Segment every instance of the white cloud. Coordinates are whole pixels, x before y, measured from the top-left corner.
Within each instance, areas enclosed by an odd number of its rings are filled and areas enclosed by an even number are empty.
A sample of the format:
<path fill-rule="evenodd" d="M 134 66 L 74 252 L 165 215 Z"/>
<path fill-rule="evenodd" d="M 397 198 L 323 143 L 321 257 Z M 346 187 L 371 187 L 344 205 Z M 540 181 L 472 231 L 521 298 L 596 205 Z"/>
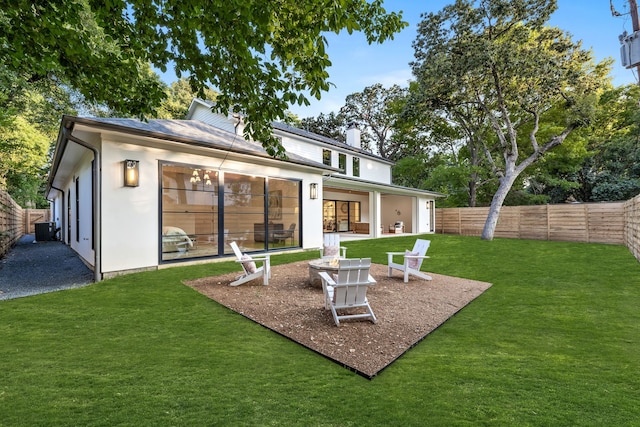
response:
<path fill-rule="evenodd" d="M 360 79 L 363 85 L 363 89 L 368 86 L 379 83 L 385 87 L 389 87 L 396 84 L 402 87 L 408 86 L 408 82 L 413 79 L 411 69 L 407 67 L 407 68 L 395 70 L 381 74 L 370 75 Z"/>

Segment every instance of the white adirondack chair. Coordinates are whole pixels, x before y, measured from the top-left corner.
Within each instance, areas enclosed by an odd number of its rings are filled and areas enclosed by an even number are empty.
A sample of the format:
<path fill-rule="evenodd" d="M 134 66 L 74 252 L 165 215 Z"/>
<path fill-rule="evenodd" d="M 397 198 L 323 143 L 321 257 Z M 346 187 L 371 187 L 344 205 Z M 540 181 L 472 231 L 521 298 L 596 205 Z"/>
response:
<path fill-rule="evenodd" d="M 430 245 L 430 240 L 417 239 L 415 243 L 412 251 L 398 252 L 387 252 L 388 258 L 388 277 L 392 277 L 392 270 L 395 269 L 402 271 L 404 274 L 404 283 L 408 282 L 409 275 L 413 275 L 421 278 L 425 280 L 432 280 L 432 277 L 420 271 L 423 260 L 430 257 L 425 255 Z M 403 263 L 401 264 L 393 262 L 394 256 L 403 256 Z"/>
<path fill-rule="evenodd" d="M 236 262 L 240 263 L 243 269 L 243 274 L 237 277 L 235 281 L 229 284 L 232 286 L 237 286 L 252 280 L 262 277 L 263 281 L 263 285 L 267 286 L 271 275 L 270 266 L 270 255 L 266 254 L 263 254 L 257 257 L 252 257 L 242 253 L 236 242 L 234 241 L 229 243 L 237 257 Z M 262 262 L 262 266 L 257 269 L 256 262 Z"/>
<path fill-rule="evenodd" d="M 340 245 L 340 233 L 325 233 L 323 246 L 320 250 L 320 257 L 325 260 L 330 259 L 338 258 L 342 259 L 346 258 L 346 252 L 347 248 Z"/>
<path fill-rule="evenodd" d="M 325 300 L 325 309 L 330 309 L 332 313 L 336 325 L 340 327 L 340 320 L 345 319 L 361 319 L 368 318 L 375 324 L 377 320 L 369 303 L 366 294 L 369 287 L 375 285 L 376 281 L 369 273 L 371 262 L 370 258 L 363 259 L 345 259 L 339 260 L 339 267 L 335 278 L 330 275 L 326 272 L 320 272 Z M 356 314 L 339 314 L 338 310 L 361 307 L 366 308 L 366 313 Z"/>

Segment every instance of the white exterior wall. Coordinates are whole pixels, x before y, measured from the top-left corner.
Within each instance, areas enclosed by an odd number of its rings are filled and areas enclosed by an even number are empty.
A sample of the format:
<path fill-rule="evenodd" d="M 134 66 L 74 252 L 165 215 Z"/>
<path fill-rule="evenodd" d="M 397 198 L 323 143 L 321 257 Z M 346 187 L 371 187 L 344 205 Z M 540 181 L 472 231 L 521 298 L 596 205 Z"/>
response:
<path fill-rule="evenodd" d="M 64 195 L 57 193 L 53 205 L 53 220 L 56 228 L 60 228 L 60 239 L 66 243 L 84 259 L 88 264 L 93 265 L 95 261 L 95 255 L 92 244 L 93 239 L 91 221 L 93 209 L 92 200 L 92 176 L 91 163 L 93 156 L 88 149 L 87 154 L 77 163 L 71 178 L 64 183 L 60 190 L 64 191 Z M 79 223 L 75 222 L 79 214 L 80 218 Z M 76 181 L 78 185 L 78 193 L 76 193 Z M 75 202 L 78 196 L 78 203 Z"/>
<path fill-rule="evenodd" d="M 201 121 L 210 125 L 230 132 L 235 133 L 235 127 L 233 122 L 223 115 L 219 114 L 214 114 L 211 109 L 204 105 L 198 102 L 194 102 L 194 107 L 191 111 L 190 120 L 196 120 Z"/>
<path fill-rule="evenodd" d="M 140 268 L 146 268 L 158 265 L 159 238 L 158 233 L 158 167 L 152 149 L 126 144 L 103 141 L 102 174 L 103 179 L 102 186 L 101 228 L 102 244 L 102 272 L 107 273 Z M 125 159 L 139 160 L 139 187 L 124 187 L 123 171 Z"/>
<path fill-rule="evenodd" d="M 391 184 L 391 165 L 385 162 L 348 150 L 314 141 L 280 130 L 274 130 L 274 134 L 282 138 L 282 145 L 288 153 L 296 154 L 308 159 L 321 163 L 323 162 L 323 149 L 329 149 L 332 153 L 332 166 L 337 168 L 339 164 L 339 153 L 346 154 L 346 171 L 345 176 L 353 177 L 353 157 L 360 157 L 360 174 L 359 178 L 370 181 L 385 184 Z M 223 115 L 212 113 L 210 109 L 199 102 L 195 102 L 189 117 L 194 120 L 198 120 L 219 128 L 235 133 L 235 124 L 232 119 Z"/>
<path fill-rule="evenodd" d="M 93 202 L 92 194 L 93 190 L 92 162 L 93 154 L 89 149 L 79 148 L 83 153 L 76 163 L 69 179 L 64 182 L 59 188 L 65 194 L 55 193 L 53 219 L 56 228 L 60 228 L 60 239 L 69 245 L 82 258 L 92 267 L 95 262 L 95 252 L 93 248 L 93 230 L 92 226 Z M 75 204 L 78 197 L 78 205 Z M 76 182 L 78 191 L 76 193 Z"/>
<path fill-rule="evenodd" d="M 322 199 L 310 200 L 309 189 L 312 182 L 318 183 L 321 195 L 321 175 L 307 172 L 284 170 L 277 167 L 260 165 L 258 175 L 256 165 L 229 159 L 224 160 L 203 155 L 176 152 L 164 149 L 143 147 L 126 142 L 104 141 L 103 174 L 102 239 L 102 269 L 103 273 L 150 267 L 159 265 L 160 239 L 160 208 L 158 196 L 160 191 L 159 166 L 161 162 L 173 162 L 199 166 L 229 172 L 301 180 L 303 221 L 302 234 L 303 248 L 316 248 L 322 246 Z M 123 163 L 125 159 L 140 160 L 140 187 L 123 187 Z"/>
<path fill-rule="evenodd" d="M 82 159 L 81 168 L 77 171 L 77 175 L 79 194 L 79 213 L 75 208 L 76 203 L 75 196 L 75 183 L 70 183 L 72 199 L 69 202 L 72 208 L 71 237 L 71 246 L 81 257 L 90 262 L 93 263 L 95 259 L 95 254 L 92 245 L 93 238 L 92 233 L 92 211 L 93 207 L 92 202 L 92 180 L 93 182 L 91 162 L 94 156 L 87 150 L 87 155 Z M 80 215 L 79 227 L 76 227 L 76 215 Z"/>
<path fill-rule="evenodd" d="M 360 161 L 360 178 L 364 180 L 370 181 L 383 184 L 391 184 L 391 166 L 388 164 L 368 158 L 362 157 Z"/>

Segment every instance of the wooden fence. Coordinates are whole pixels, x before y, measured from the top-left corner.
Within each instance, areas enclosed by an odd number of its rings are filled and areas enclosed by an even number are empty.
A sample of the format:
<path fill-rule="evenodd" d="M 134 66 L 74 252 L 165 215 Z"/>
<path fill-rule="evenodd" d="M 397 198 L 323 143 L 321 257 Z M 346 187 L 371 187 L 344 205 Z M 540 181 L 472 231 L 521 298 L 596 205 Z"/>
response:
<path fill-rule="evenodd" d="M 48 209 L 24 209 L 24 234 L 35 234 L 35 224 L 41 222 L 51 222 L 51 211 Z"/>
<path fill-rule="evenodd" d="M 504 206 L 501 210 L 494 237 L 600 243 L 617 244 L 625 244 L 625 221 L 625 212 L 630 209 L 624 207 L 630 202 L 613 202 L 609 203 L 597 203 L 521 206 Z M 448 208 L 436 209 L 436 233 L 480 236 L 489 211 L 488 207 L 480 208 Z M 636 198 L 635 211 L 628 215 L 635 215 L 636 226 L 640 228 L 640 199 Z"/>
<path fill-rule="evenodd" d="M 640 194 L 632 199 L 624 203 L 624 211 L 625 225 L 624 236 L 625 244 L 627 247 L 636 258 L 636 259 L 640 260 Z"/>
<path fill-rule="evenodd" d="M 24 210 L 4 191 L 0 189 L 0 258 L 4 256 L 9 250 L 20 238 L 24 233 Z"/>
<path fill-rule="evenodd" d="M 513 207 L 507 206 L 502 208 L 494 237 L 618 244 L 625 244 L 635 257 L 640 261 L 640 194 L 634 198 L 625 202 L 548 205 L 522 206 Z M 0 190 L 0 259 L 25 234 L 35 232 L 35 222 L 50 222 L 50 211 L 45 209 L 23 209 L 4 191 Z M 488 213 L 489 207 L 481 208 L 436 208 L 436 232 L 444 234 L 455 234 L 480 236 Z"/>

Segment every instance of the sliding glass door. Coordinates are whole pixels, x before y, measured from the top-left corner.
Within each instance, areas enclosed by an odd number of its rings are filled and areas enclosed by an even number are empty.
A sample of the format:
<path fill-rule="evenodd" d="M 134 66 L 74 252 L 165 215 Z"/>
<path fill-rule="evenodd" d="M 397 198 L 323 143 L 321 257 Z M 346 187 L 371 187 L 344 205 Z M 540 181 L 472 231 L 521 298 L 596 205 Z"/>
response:
<path fill-rule="evenodd" d="M 229 243 L 234 240 L 243 251 L 249 252 L 300 246 L 301 204 L 301 181 L 215 171 L 195 166 L 171 164 L 161 164 L 162 183 L 161 220 L 161 257 L 163 261 L 188 258 L 216 256 L 233 253 Z"/>

